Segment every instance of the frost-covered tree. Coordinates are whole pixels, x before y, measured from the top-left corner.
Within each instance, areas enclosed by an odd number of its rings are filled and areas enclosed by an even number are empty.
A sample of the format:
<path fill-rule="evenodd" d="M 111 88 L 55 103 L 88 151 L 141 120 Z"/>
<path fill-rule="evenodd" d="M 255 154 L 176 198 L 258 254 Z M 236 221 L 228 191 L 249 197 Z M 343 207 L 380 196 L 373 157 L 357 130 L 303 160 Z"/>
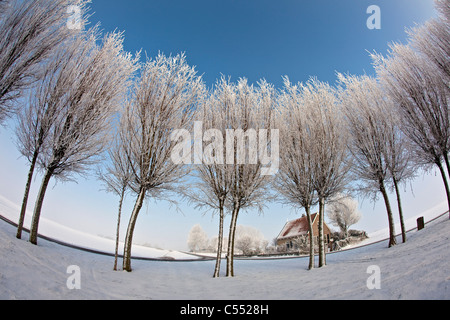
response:
<path fill-rule="evenodd" d="M 248 84 L 247 79 L 241 79 L 235 84 L 223 80 L 220 94 L 224 96 L 220 108 L 227 118 L 228 136 L 226 163 L 230 167 L 231 183 L 228 195 L 228 207 L 231 213 L 231 220 L 229 229 L 226 277 L 234 277 L 234 254 L 236 229 L 238 217 L 241 210 L 252 208 L 262 210 L 265 201 L 271 198 L 268 188 L 273 175 L 277 172 L 272 172 L 265 167 L 270 161 L 278 166 L 278 135 L 279 131 L 274 126 L 274 117 L 275 93 L 274 88 L 265 81 L 260 81 L 257 87 Z M 259 138 L 255 136 L 259 130 Z"/>
<path fill-rule="evenodd" d="M 98 175 L 99 179 L 104 182 L 107 191 L 119 196 L 119 201 L 117 219 L 115 253 L 114 270 L 117 270 L 118 253 L 119 243 L 120 229 L 122 210 L 123 202 L 129 187 L 129 183 L 132 175 L 130 164 L 127 157 L 127 152 L 125 149 L 126 145 L 122 140 L 121 134 L 122 130 L 119 128 L 111 147 L 108 152 L 109 157 L 107 165 L 99 170 Z M 119 125 L 123 127 L 124 121 L 122 120 Z"/>
<path fill-rule="evenodd" d="M 412 157 L 410 145 L 400 128 L 400 119 L 395 107 L 395 103 L 384 91 L 380 84 L 374 79 L 364 76 L 359 78 L 350 76 L 346 79 L 344 75 L 339 74 L 342 83 L 353 83 L 353 88 L 350 84 L 351 90 L 357 90 L 357 82 L 360 81 L 360 85 L 359 89 L 366 90 L 367 95 L 370 99 L 374 99 L 373 105 L 373 109 L 379 109 L 376 116 L 382 119 L 385 124 L 383 138 L 385 145 L 383 149 L 383 160 L 388 171 L 386 182 L 386 186 L 390 186 L 396 195 L 398 210 L 403 242 L 406 242 L 406 235 L 401 198 L 400 186 L 415 177 L 415 166 Z M 355 97 L 356 93 L 353 91 L 354 102 L 358 100 Z"/>
<path fill-rule="evenodd" d="M 281 154 L 283 162 L 278 181 L 278 189 L 290 203 L 304 207 L 311 227 L 310 207 L 315 204 L 316 198 L 319 205 L 319 267 L 326 265 L 324 239 L 323 232 L 325 203 L 335 195 L 343 190 L 347 182 L 349 167 L 347 145 L 348 135 L 339 104 L 337 91 L 328 84 L 312 79 L 305 84 L 292 85 L 285 77 L 285 90 L 279 99 L 281 106 L 282 117 L 280 126 L 284 124 L 285 128 L 282 138 L 283 142 Z M 313 241 L 311 241 L 310 262 L 310 269 L 314 267 L 314 254 Z M 314 234 L 311 229 L 310 238 Z"/>
<path fill-rule="evenodd" d="M 350 134 L 349 148 L 352 158 L 352 171 L 356 180 L 360 182 L 358 189 L 364 195 L 372 195 L 374 200 L 379 192 L 382 194 L 385 202 L 388 218 L 390 238 L 389 241 L 389 247 L 396 244 L 393 214 L 386 186 L 391 177 L 389 162 L 392 158 L 388 153 L 393 150 L 390 145 L 391 139 L 390 128 L 392 124 L 387 116 L 392 110 L 389 104 L 385 103 L 383 92 L 376 80 L 366 76 L 346 76 L 339 74 L 339 81 L 343 87 L 342 96 L 342 101 Z"/>
<path fill-rule="evenodd" d="M 361 218 L 361 213 L 358 209 L 358 202 L 350 196 L 342 194 L 338 194 L 332 199 L 328 205 L 327 212 L 327 216 L 331 223 L 333 225 L 340 228 L 345 237 L 348 237 L 348 231 L 349 227 L 359 222 Z"/>
<path fill-rule="evenodd" d="M 379 55 L 373 55 L 374 61 L 378 76 L 385 89 L 394 102 L 401 120 L 401 129 L 410 142 L 417 163 L 427 168 L 434 165 L 439 168 L 445 186 L 448 204 L 450 210 L 450 188 L 444 168 L 443 162 L 450 173 L 449 153 L 450 149 L 450 119 L 449 104 L 450 94 L 448 81 L 431 61 L 408 45 L 392 44 L 390 56 L 386 58 Z"/>
<path fill-rule="evenodd" d="M 37 80 L 41 79 L 43 75 L 41 69 L 43 63 L 54 55 L 54 49 L 80 30 L 67 28 L 67 22 L 70 16 L 67 12 L 68 6 L 78 6 L 80 13 L 86 13 L 86 4 L 90 1 L 82 0 L 2 0 L 0 4 L 0 59 L 0 124 L 8 117 L 15 113 L 18 107 L 16 103 L 17 99 L 22 96 L 24 90 Z M 84 26 L 87 16 L 80 14 L 80 26 Z"/>
<path fill-rule="evenodd" d="M 155 59 L 149 60 L 142 66 L 140 78 L 136 81 L 132 96 L 125 115 L 125 124 L 122 133 L 122 140 L 126 145 L 127 157 L 131 167 L 132 175 L 130 182 L 131 189 L 137 197 L 128 225 L 125 241 L 123 269 L 131 273 L 131 254 L 133 234 L 139 213 L 146 198 L 151 197 L 155 199 L 167 199 L 167 192 L 180 191 L 181 186 L 179 182 L 188 173 L 187 166 L 172 160 L 172 154 L 177 151 L 178 139 L 174 139 L 173 134 L 179 132 L 185 132 L 189 136 L 187 129 L 191 128 L 198 102 L 203 98 L 205 88 L 201 78 L 196 75 L 195 68 L 189 66 L 184 55 L 169 57 L 159 54 Z"/>
<path fill-rule="evenodd" d="M 218 236 L 215 236 L 210 239 L 210 248 L 212 252 L 217 253 L 218 247 L 218 240 L 219 242 Z M 222 248 L 220 249 L 222 253 L 226 252 L 227 248 L 227 237 L 224 237 L 222 240 Z"/>
<path fill-rule="evenodd" d="M 84 41 L 83 37 L 79 36 L 68 48 L 62 47 L 55 51 L 54 57 L 43 66 L 42 79 L 29 91 L 28 98 L 28 104 L 18 115 L 18 123 L 16 128 L 17 142 L 20 153 L 27 159 L 30 164 L 19 220 L 16 238 L 20 239 L 22 235 L 23 226 L 31 184 L 40 152 L 44 148 L 51 133 L 52 127 L 62 112 L 67 103 L 66 88 L 70 87 L 73 75 L 67 71 L 72 61 L 79 62 L 84 59 L 82 49 L 87 53 L 90 48 Z"/>
<path fill-rule="evenodd" d="M 207 249 L 209 241 L 207 233 L 204 230 L 199 224 L 195 224 L 191 229 L 189 233 L 187 243 L 188 247 L 191 252 L 198 252 Z"/>
<path fill-rule="evenodd" d="M 284 83 L 284 88 L 278 97 L 279 112 L 276 118 L 277 127 L 280 129 L 280 168 L 274 183 L 275 188 L 282 197 L 280 201 L 296 208 L 304 208 L 308 222 L 309 232 L 309 264 L 308 269 L 314 269 L 314 241 L 310 208 L 317 204 L 318 200 L 314 184 L 315 160 L 311 152 L 314 148 L 314 141 L 310 130 L 309 119 L 306 110 L 302 93 L 303 85 L 301 84 L 293 85 L 286 76 Z"/>
<path fill-rule="evenodd" d="M 349 136 L 338 97 L 337 90 L 328 84 L 312 78 L 303 88 L 303 103 L 310 120 L 308 126 L 312 141 L 312 148 L 309 152 L 314 160 L 314 175 L 313 184 L 318 197 L 319 209 L 318 235 L 319 237 L 319 267 L 323 267 L 326 263 L 326 253 L 324 239 L 324 229 L 325 206 L 326 202 L 344 190 L 348 182 L 348 174 L 351 166 L 351 162 L 348 158 L 348 153 L 347 144 Z"/>
<path fill-rule="evenodd" d="M 257 229 L 253 227 L 248 226 L 238 225 L 236 228 L 236 237 L 235 242 L 236 248 L 242 251 L 243 255 L 251 255 L 258 254 L 264 251 L 267 242 L 264 238 L 263 234 Z"/>
<path fill-rule="evenodd" d="M 450 132 L 448 103 L 449 97 L 450 69 L 449 54 L 450 25 L 449 18 L 450 6 L 449 1 L 435 1 L 440 15 L 435 19 L 431 19 L 425 25 L 409 30 L 410 42 L 408 45 L 391 44 L 390 56 L 386 58 L 375 54 L 373 56 L 377 73 L 385 87 L 396 103 L 402 122 L 402 130 L 412 143 L 415 156 L 419 164 L 428 167 L 435 165 L 440 169 L 446 191 L 450 210 L 450 188 L 442 161 L 447 166 L 447 174 L 450 174 L 450 166 L 448 158 L 450 143 Z"/>
<path fill-rule="evenodd" d="M 423 25 L 412 29 L 408 32 L 411 41 L 411 45 L 424 55 L 429 61 L 436 65 L 442 76 L 447 84 L 450 82 L 450 61 L 449 57 L 450 47 L 450 2 L 447 0 L 435 0 L 435 5 L 438 12 L 438 17 L 430 20 Z"/>
<path fill-rule="evenodd" d="M 202 144 L 204 152 L 201 164 L 197 165 L 194 172 L 195 183 L 192 184 L 193 188 L 189 188 L 186 193 L 187 197 L 191 202 L 195 203 L 197 208 L 206 208 L 218 212 L 219 218 L 219 229 L 217 239 L 217 250 L 216 263 L 213 277 L 219 277 L 224 237 L 224 221 L 226 204 L 231 185 L 231 166 L 226 165 L 223 152 L 226 148 L 226 137 L 227 121 L 226 112 L 221 107 L 229 97 L 221 91 L 226 83 L 223 79 L 218 83 L 216 91 L 212 91 L 210 95 L 203 104 L 197 118 L 202 122 L 203 130 L 205 133 L 205 137 L 201 137 L 201 141 L 197 142 Z"/>
<path fill-rule="evenodd" d="M 98 36 L 95 32 L 89 32 L 80 38 L 59 48 L 61 55 L 69 55 L 59 67 L 56 74 L 49 72 L 50 81 L 43 81 L 41 87 L 37 89 L 36 104 L 49 109 L 56 108 L 57 112 L 53 117 L 41 123 L 49 126 L 44 143 L 41 147 L 37 160 L 37 164 L 44 173 L 44 175 L 34 208 L 30 236 L 30 242 L 36 245 L 37 241 L 38 228 L 44 197 L 51 178 L 62 179 L 68 179 L 75 174 L 84 173 L 89 167 L 97 161 L 109 145 L 112 120 L 122 99 L 129 85 L 129 80 L 136 69 L 135 61 L 130 54 L 124 52 L 122 47 L 123 37 L 121 33 L 112 33 L 105 36 L 101 44 L 97 44 Z M 30 132 L 39 135 L 41 129 Z"/>
<path fill-rule="evenodd" d="M 387 143 L 386 152 L 384 156 L 391 178 L 389 182 L 391 189 L 395 191 L 396 197 L 402 236 L 402 243 L 406 242 L 406 229 L 404 221 L 403 209 L 401 197 L 400 185 L 404 184 L 415 177 L 415 172 L 416 166 L 414 163 L 413 156 L 409 142 L 401 130 L 400 126 L 401 124 L 399 116 L 395 110 L 395 106 L 392 100 L 385 96 L 382 101 L 385 103 L 385 109 L 383 115 L 385 118 L 386 124 L 386 139 Z"/>

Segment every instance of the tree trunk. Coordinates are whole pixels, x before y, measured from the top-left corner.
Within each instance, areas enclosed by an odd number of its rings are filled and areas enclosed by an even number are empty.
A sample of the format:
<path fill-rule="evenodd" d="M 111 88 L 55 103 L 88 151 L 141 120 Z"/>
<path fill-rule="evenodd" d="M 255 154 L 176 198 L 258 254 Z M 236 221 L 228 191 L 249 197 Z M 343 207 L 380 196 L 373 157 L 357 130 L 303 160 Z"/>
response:
<path fill-rule="evenodd" d="M 239 211 L 239 207 L 235 207 L 232 213 L 232 217 L 230 225 L 228 244 L 227 261 L 227 265 L 226 276 L 229 277 L 234 277 L 234 243 L 236 227 L 237 219 Z"/>
<path fill-rule="evenodd" d="M 446 175 L 445 171 L 440 161 L 437 161 L 436 163 L 439 168 L 440 171 L 442 176 L 445 187 L 447 197 L 449 212 L 449 219 L 450 217 L 450 189 Z M 450 171 L 449 174 L 450 176 Z"/>
<path fill-rule="evenodd" d="M 343 231 L 345 239 L 349 238 L 348 237 L 348 234 L 349 226 L 348 226 L 345 224 L 344 223 L 343 230 L 340 231 Z"/>
<path fill-rule="evenodd" d="M 448 154 L 444 154 L 444 159 L 446 164 L 447 172 L 447 173 L 450 178 L 450 164 Z"/>
<path fill-rule="evenodd" d="M 402 242 L 405 243 L 406 241 L 406 231 L 404 221 L 403 212 L 402 208 L 400 191 L 398 186 L 398 182 L 395 176 L 394 175 L 393 180 L 397 198 L 397 200 L 399 215 L 401 227 L 402 237 Z"/>
<path fill-rule="evenodd" d="M 223 232 L 224 216 L 224 212 L 223 205 L 221 202 L 219 212 L 220 210 L 219 217 L 220 220 L 219 223 L 218 246 L 217 251 L 216 263 L 213 277 L 216 278 L 220 276 L 220 270 L 221 260 L 223 241 Z"/>
<path fill-rule="evenodd" d="M 138 216 L 143 204 L 145 198 L 146 190 L 143 186 L 140 191 L 133 210 L 129 223 L 125 240 L 124 249 L 123 266 L 123 270 L 130 272 L 132 271 L 131 264 L 131 252 L 133 235 L 135 226 Z"/>
<path fill-rule="evenodd" d="M 384 181 L 379 182 L 380 186 L 380 190 L 383 196 L 385 203 L 387 211 L 389 227 L 389 232 L 390 236 L 389 241 L 389 247 L 396 245 L 395 227 L 394 222 L 392 211 L 390 203 L 387 192 L 385 188 Z"/>
<path fill-rule="evenodd" d="M 30 232 L 30 237 L 29 239 L 32 244 L 37 245 L 38 230 L 40 218 L 43 202 L 48 185 L 51 178 L 54 172 L 54 169 L 47 169 L 42 182 L 37 199 L 35 206 L 31 225 Z"/>
<path fill-rule="evenodd" d="M 116 236 L 115 253 L 115 258 L 113 271 L 117 271 L 118 256 L 119 238 L 120 226 L 121 218 L 122 206 L 126 188 L 123 188 L 121 192 L 118 211 L 118 216 L 116 232 Z"/>
<path fill-rule="evenodd" d="M 17 239 L 21 239 L 22 235 L 23 228 L 27 205 L 30 189 L 34 172 L 35 166 L 37 160 L 38 152 L 36 151 L 33 155 L 32 161 L 31 162 L 29 171 L 26 185 L 20 214 L 19 219 L 17 233 L 16 235 Z"/>
<path fill-rule="evenodd" d="M 309 233 L 309 246 L 310 252 L 309 259 L 309 263 L 308 270 L 310 270 L 314 269 L 315 252 L 314 243 L 314 238 L 312 224 L 311 216 L 310 211 L 310 207 L 305 207 L 305 209 L 307 217 Z"/>
<path fill-rule="evenodd" d="M 324 224 L 324 206 L 325 208 L 324 200 L 322 197 L 319 201 L 319 220 L 318 224 L 319 242 L 319 268 L 325 266 L 326 264 L 325 248 L 324 243 L 324 232 L 323 228 Z"/>

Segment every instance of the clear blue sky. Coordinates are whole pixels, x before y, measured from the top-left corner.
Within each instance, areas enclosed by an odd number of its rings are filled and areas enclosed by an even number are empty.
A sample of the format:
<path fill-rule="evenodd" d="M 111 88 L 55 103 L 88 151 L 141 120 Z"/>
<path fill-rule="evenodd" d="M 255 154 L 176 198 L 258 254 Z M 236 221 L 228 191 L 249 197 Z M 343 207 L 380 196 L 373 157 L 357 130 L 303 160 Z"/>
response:
<path fill-rule="evenodd" d="M 310 76 L 317 76 L 320 80 L 335 83 L 335 71 L 357 74 L 374 74 L 367 51 L 386 53 L 388 43 L 394 41 L 406 42 L 405 28 L 420 24 L 435 15 L 432 0 L 252 0 L 231 0 L 223 1 L 201 0 L 93 0 L 90 20 L 93 25 L 99 21 L 105 32 L 116 30 L 125 31 L 125 50 L 135 52 L 142 49 L 150 58 L 160 52 L 167 54 L 185 52 L 189 63 L 195 66 L 209 87 L 223 74 L 235 80 L 244 76 L 254 83 L 263 77 L 280 89 L 282 83 L 281 76 L 286 75 L 293 81 L 307 81 Z M 72 227 L 95 234 L 113 236 L 115 231 L 117 198 L 100 191 L 101 185 L 95 178 L 79 179 L 78 183 L 51 184 L 44 205 L 43 216 Z M 210 236 L 215 236 L 218 221 L 210 214 L 205 215 L 184 203 L 180 203 L 181 214 L 164 202 L 152 203 L 143 209 L 138 220 L 135 241 L 171 249 L 186 249 L 187 234 L 194 224 L 200 223 Z M 20 204 L 28 168 L 26 161 L 20 157 L 13 143 L 14 132 L 9 128 L 0 128 L 0 194 Z M 433 171 L 431 175 L 419 177 L 413 184 L 415 198 L 408 186 L 404 195 L 407 216 L 412 216 L 445 200 L 441 180 Z M 270 204 L 262 217 L 253 212 L 241 213 L 238 224 L 251 225 L 261 230 L 269 241 L 276 237 L 286 221 L 299 217 L 297 213 L 278 204 Z M 363 218 L 356 228 L 373 231 L 387 226 L 387 219 L 383 203 L 370 204 L 367 199 L 361 206 Z M 366 13 L 367 8 L 375 3 L 381 10 L 381 30 L 369 30 L 365 25 L 370 15 Z M 124 209 L 122 237 L 135 199 L 131 194 L 127 200 Z M 29 210 L 31 210 L 42 177 L 38 176 L 33 184 Z"/>
<path fill-rule="evenodd" d="M 131 51 L 144 50 L 152 57 L 159 51 L 167 54 L 185 52 L 191 65 L 195 65 L 208 84 L 213 84 L 222 73 L 235 79 L 246 76 L 252 83 L 262 78 L 281 87 L 281 75 L 287 75 L 294 81 L 305 81 L 310 76 L 316 76 L 323 81 L 335 81 L 335 71 L 356 73 L 373 72 L 366 50 L 386 51 L 388 41 L 403 41 L 405 37 L 404 29 L 426 20 L 433 14 L 432 0 L 386 0 L 382 1 L 352 0 L 279 0 L 245 0 L 223 1 L 199 0 L 160 0 L 142 1 L 94 0 L 92 6 L 93 17 L 92 22 L 100 21 L 106 31 L 117 29 L 126 31 L 126 48 Z M 380 5 L 382 16 L 382 30 L 370 30 L 366 27 L 367 7 L 373 4 Z"/>

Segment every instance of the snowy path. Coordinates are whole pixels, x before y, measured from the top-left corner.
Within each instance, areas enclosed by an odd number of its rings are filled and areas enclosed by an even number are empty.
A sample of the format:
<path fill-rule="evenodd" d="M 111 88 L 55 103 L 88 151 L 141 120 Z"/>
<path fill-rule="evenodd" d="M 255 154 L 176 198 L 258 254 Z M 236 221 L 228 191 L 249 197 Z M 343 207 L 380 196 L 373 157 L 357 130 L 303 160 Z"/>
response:
<path fill-rule="evenodd" d="M 415 231 L 408 234 L 408 242 L 389 249 L 384 242 L 327 256 L 328 267 L 306 271 L 308 260 L 304 258 L 283 260 L 235 261 L 236 277 L 231 279 L 223 277 L 218 279 L 211 278 L 214 266 L 214 261 L 177 262 L 147 261 L 133 260 L 134 271 L 130 273 L 112 271 L 112 258 L 71 249 L 43 240 L 38 247 L 14 238 L 15 228 L 2 221 L 0 223 L 0 299 L 195 299 L 207 300 L 218 299 L 400 299 L 450 299 L 450 220 L 444 215 L 419 232 Z M 81 290 L 69 290 L 65 284 L 69 276 L 66 272 L 69 265 L 78 265 L 81 271 Z M 366 284 L 368 277 L 367 268 L 372 265 L 378 265 L 381 271 L 381 290 L 369 290 Z"/>

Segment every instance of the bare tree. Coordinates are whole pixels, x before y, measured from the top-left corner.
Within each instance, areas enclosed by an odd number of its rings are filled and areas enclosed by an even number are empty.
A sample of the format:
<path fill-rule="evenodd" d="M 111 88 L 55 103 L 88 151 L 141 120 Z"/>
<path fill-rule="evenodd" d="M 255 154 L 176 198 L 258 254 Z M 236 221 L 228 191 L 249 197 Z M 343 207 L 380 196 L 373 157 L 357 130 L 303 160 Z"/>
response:
<path fill-rule="evenodd" d="M 187 243 L 190 251 L 193 252 L 198 252 L 206 249 L 208 246 L 209 239 L 207 234 L 199 224 L 195 224 L 191 229 L 189 233 Z"/>
<path fill-rule="evenodd" d="M 55 48 L 75 34 L 80 30 L 68 28 L 67 23 L 70 16 L 67 12 L 68 6 L 76 6 L 80 11 L 80 27 L 86 23 L 86 16 L 81 14 L 86 11 L 86 5 L 89 1 L 83 0 L 9 0 L 1 2 L 0 13 L 0 57 L 0 124 L 18 109 L 15 102 L 22 94 L 24 90 L 34 82 L 42 77 L 40 70 L 42 63 L 53 54 Z"/>
<path fill-rule="evenodd" d="M 414 164 L 410 145 L 400 128 L 400 119 L 397 112 L 395 110 L 395 106 L 393 102 L 390 98 L 385 96 L 379 100 L 384 103 L 384 108 L 383 115 L 385 118 L 386 124 L 386 140 L 387 144 L 384 157 L 392 180 L 392 188 L 395 192 L 396 196 L 402 236 L 402 243 L 406 242 L 406 231 L 403 212 L 400 189 L 400 185 L 405 183 L 415 177 L 415 166 Z M 381 90 L 378 94 L 382 94 Z"/>
<path fill-rule="evenodd" d="M 265 248 L 266 242 L 262 233 L 257 229 L 253 227 L 247 226 L 238 225 L 236 228 L 236 238 L 235 240 L 236 244 L 236 248 L 242 251 L 242 254 L 247 256 L 254 255 L 261 253 Z"/>
<path fill-rule="evenodd" d="M 44 95 L 44 103 L 59 105 L 57 114 L 52 120 L 45 142 L 41 147 L 37 161 L 37 165 L 45 172 L 35 205 L 30 234 L 30 242 L 36 245 L 37 241 L 38 228 L 43 202 L 49 182 L 52 177 L 59 179 L 69 179 L 74 174 L 85 172 L 88 167 L 96 162 L 109 145 L 112 119 L 128 87 L 130 78 L 136 69 L 134 60 L 130 54 L 124 53 L 122 48 L 123 38 L 122 34 L 114 33 L 106 35 L 101 45 L 96 44 L 98 37 L 95 32 L 88 32 L 82 39 L 60 47 L 59 50 L 70 52 L 70 59 L 65 59 L 58 72 L 54 82 L 50 80 L 48 89 L 42 90 L 49 93 Z"/>
<path fill-rule="evenodd" d="M 246 79 L 240 79 L 236 85 L 222 80 L 222 93 L 226 98 L 221 106 L 222 112 L 226 114 L 227 120 L 227 152 L 226 163 L 230 166 L 231 184 L 228 196 L 228 206 L 231 213 L 231 220 L 229 229 L 226 277 L 234 277 L 234 252 L 236 227 L 239 214 L 241 210 L 252 208 L 262 209 L 265 200 L 269 200 L 271 196 L 268 190 L 270 180 L 278 169 L 279 156 L 278 139 L 279 131 L 274 128 L 273 116 L 275 101 L 275 92 L 272 86 L 265 81 L 260 81 L 258 87 L 250 86 Z M 265 166 L 272 162 L 270 169 L 265 168 Z M 255 130 L 259 130 L 259 139 L 257 139 L 258 134 Z M 270 151 L 271 156 L 267 155 Z"/>
<path fill-rule="evenodd" d="M 314 160 L 315 168 L 313 183 L 318 198 L 319 206 L 319 222 L 318 226 L 319 240 L 319 267 L 323 267 L 326 263 L 326 256 L 323 231 L 326 202 L 331 199 L 337 194 L 342 192 L 348 183 L 348 174 L 351 166 L 351 162 L 348 158 L 348 153 L 347 144 L 349 136 L 338 97 L 337 91 L 328 84 L 312 78 L 303 88 L 303 100 L 305 111 L 309 117 L 309 122 L 308 127 L 311 135 L 312 143 L 312 148 L 309 153 Z"/>
<path fill-rule="evenodd" d="M 217 92 L 213 92 L 205 102 L 199 114 L 199 118 L 202 122 L 202 126 L 205 133 L 200 142 L 203 146 L 203 154 L 201 163 L 196 166 L 195 177 L 199 180 L 193 184 L 193 188 L 188 189 L 186 194 L 188 199 L 196 204 L 196 208 L 206 208 L 219 212 L 219 228 L 217 240 L 217 252 L 215 268 L 213 277 L 219 277 L 224 237 L 224 233 L 223 229 L 227 197 L 231 186 L 231 167 L 226 164 L 223 151 L 226 147 L 226 131 L 227 127 L 226 112 L 221 108 L 222 104 L 226 104 L 230 97 L 222 91 L 225 83 L 222 78 L 222 82 L 218 84 Z"/>
<path fill-rule="evenodd" d="M 117 271 L 120 225 L 121 221 L 122 207 L 125 196 L 128 189 L 132 174 L 131 167 L 127 157 L 127 151 L 123 148 L 127 146 L 121 139 L 120 133 L 123 131 L 119 129 L 112 146 L 108 152 L 109 156 L 109 162 L 104 169 L 104 172 L 101 168 L 98 173 L 99 179 L 103 181 L 106 187 L 106 191 L 111 192 L 119 196 L 118 214 L 116 232 L 115 257 L 114 266 L 113 270 Z M 121 126 L 125 125 L 123 120 L 120 123 Z"/>
<path fill-rule="evenodd" d="M 185 194 L 190 202 L 196 203 L 196 208 L 207 208 L 211 210 L 217 210 L 219 214 L 219 229 L 217 238 L 216 261 L 213 277 L 219 277 L 224 237 L 224 222 L 227 197 L 229 190 L 229 185 L 230 181 L 228 172 L 225 165 L 219 165 L 215 164 L 209 165 L 205 164 L 197 169 L 194 175 L 198 178 L 198 182 L 192 184 L 192 188 L 190 190 L 186 190 Z"/>
<path fill-rule="evenodd" d="M 361 193 L 365 195 L 373 195 L 375 201 L 378 192 L 382 193 L 385 203 L 388 216 L 390 238 L 389 241 L 389 247 L 396 244 L 393 215 L 386 187 L 386 182 L 391 179 L 387 158 L 386 156 L 389 152 L 389 131 L 388 129 L 391 124 L 385 115 L 389 111 L 383 101 L 383 95 L 379 85 L 375 80 L 366 76 L 357 77 L 338 74 L 339 80 L 346 90 L 342 92 L 342 99 L 349 129 L 351 135 L 349 146 L 353 162 L 352 171 L 356 179 L 362 183 L 358 188 Z"/>
<path fill-rule="evenodd" d="M 21 209 L 16 237 L 20 239 L 22 235 L 23 226 L 31 184 L 36 164 L 40 153 L 50 134 L 52 126 L 63 109 L 66 103 L 66 91 L 57 88 L 70 87 L 71 81 L 69 73 L 64 73 L 63 69 L 68 67 L 71 59 L 83 59 L 83 54 L 77 50 L 83 48 L 87 51 L 89 46 L 80 46 L 83 42 L 82 37 L 78 37 L 72 46 L 67 50 L 61 48 L 55 52 L 54 57 L 43 66 L 42 79 L 29 91 L 27 107 L 22 109 L 18 116 L 18 124 L 16 129 L 17 139 L 17 145 L 21 154 L 29 161 L 30 166 Z"/>
<path fill-rule="evenodd" d="M 305 84 L 299 84 L 293 87 L 285 78 L 285 92 L 281 99 L 281 105 L 285 104 L 283 111 L 289 119 L 283 119 L 283 122 L 292 124 L 286 128 L 287 133 L 283 140 L 288 141 L 288 146 L 282 147 L 285 158 L 286 172 L 280 176 L 284 185 L 285 190 L 279 188 L 282 193 L 288 193 L 290 198 L 295 199 L 293 203 L 298 203 L 298 199 L 306 199 L 306 203 L 300 204 L 306 209 L 309 220 L 309 209 L 316 194 L 319 205 L 319 267 L 326 265 L 324 240 L 323 231 L 325 202 L 336 194 L 342 191 L 347 183 L 349 167 L 347 145 L 348 135 L 342 115 L 339 104 L 337 91 L 328 84 L 312 79 Z M 310 256 L 310 269 L 314 266 L 313 250 Z M 308 174 L 301 181 L 299 175 Z M 293 181 L 294 185 L 289 186 Z M 312 236 L 312 229 L 309 235 Z M 302 185 L 306 183 L 306 188 Z"/>
<path fill-rule="evenodd" d="M 165 197 L 166 193 L 180 188 L 179 182 L 188 172 L 186 165 L 172 160 L 172 154 L 176 152 L 179 138 L 186 134 L 189 141 L 185 144 L 190 146 L 190 135 L 187 130 L 191 126 L 197 104 L 204 94 L 204 85 L 200 77 L 197 77 L 195 69 L 187 64 L 184 54 L 169 58 L 160 54 L 153 60 L 149 60 L 142 66 L 140 79 L 136 82 L 133 95 L 126 113 L 126 124 L 122 133 L 124 143 L 126 143 L 127 157 L 132 169 L 131 189 L 138 196 L 129 221 L 125 242 L 123 267 L 126 271 L 131 272 L 131 252 L 133 235 L 138 216 L 145 198 L 150 197 L 156 199 Z M 181 133 L 175 140 L 173 134 Z"/>
<path fill-rule="evenodd" d="M 308 222 L 309 232 L 309 265 L 308 269 L 314 269 L 314 241 L 310 208 L 317 204 L 318 200 L 314 184 L 314 175 L 316 167 L 315 160 L 311 153 L 314 148 L 314 141 L 312 136 L 302 93 L 303 88 L 303 84 L 293 85 L 286 76 L 284 79 L 284 91 L 278 96 L 279 112 L 276 119 L 278 128 L 280 128 L 280 168 L 274 184 L 277 191 L 283 198 L 283 202 L 292 206 L 305 209 Z"/>
<path fill-rule="evenodd" d="M 447 166 L 447 172 L 450 172 L 450 164 L 448 154 L 450 150 L 450 134 L 449 91 L 448 82 L 436 66 L 422 55 L 409 46 L 394 44 L 391 47 L 390 57 L 385 58 L 380 55 L 372 55 L 378 75 L 385 89 L 394 101 L 401 118 L 401 129 L 410 141 L 418 164 L 427 167 L 434 165 L 438 167 L 441 173 L 446 191 L 448 203 L 450 210 L 450 189 L 445 171 L 442 162 Z"/>
<path fill-rule="evenodd" d="M 385 165 L 388 170 L 385 181 L 387 186 L 389 185 L 395 191 L 402 235 L 402 241 L 406 243 L 406 231 L 405 227 L 401 200 L 400 185 L 405 183 L 415 177 L 415 167 L 412 160 L 411 149 L 405 136 L 400 129 L 400 120 L 396 111 L 394 103 L 390 97 L 383 92 L 383 88 L 374 80 L 364 76 L 359 78 L 352 77 L 348 77 L 348 82 L 353 82 L 356 87 L 359 80 L 361 85 L 359 89 L 367 91 L 367 98 L 371 100 L 372 107 L 376 113 L 376 117 L 381 118 L 384 124 L 384 134 L 379 136 L 384 138 L 383 152 L 382 156 Z M 344 79 L 343 75 L 339 75 L 340 79 Z M 353 96 L 356 97 L 356 92 Z"/>
<path fill-rule="evenodd" d="M 411 45 L 424 55 L 428 60 L 436 65 L 442 76 L 447 83 L 448 84 L 450 80 L 450 62 L 449 58 L 450 46 L 450 4 L 448 0 L 435 0 L 435 5 L 439 14 L 437 18 L 429 20 L 422 26 L 414 28 L 408 32 L 410 37 Z"/>
<path fill-rule="evenodd" d="M 435 0 L 435 3 L 436 7 L 442 16 L 443 17 L 448 21 L 450 20 L 450 2 L 449 4 L 448 0 Z"/>
<path fill-rule="evenodd" d="M 361 214 L 358 208 L 358 202 L 354 199 L 347 195 L 343 194 L 337 194 L 329 203 L 327 211 L 327 215 L 332 224 L 340 228 L 341 231 L 347 239 L 348 235 L 348 231 L 349 227 L 359 222 L 361 218 Z"/>

